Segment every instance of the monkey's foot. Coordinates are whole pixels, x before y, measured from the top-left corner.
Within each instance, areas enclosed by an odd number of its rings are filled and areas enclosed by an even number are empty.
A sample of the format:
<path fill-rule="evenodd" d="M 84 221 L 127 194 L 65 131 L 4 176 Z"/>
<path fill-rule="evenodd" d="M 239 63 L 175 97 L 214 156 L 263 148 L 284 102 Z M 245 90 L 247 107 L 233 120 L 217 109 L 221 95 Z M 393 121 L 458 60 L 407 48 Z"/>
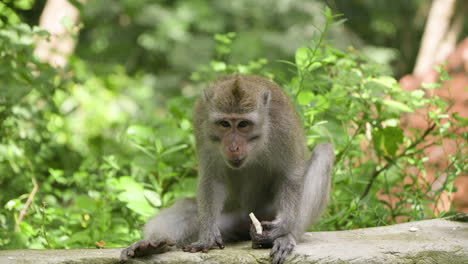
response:
<path fill-rule="evenodd" d="M 129 258 L 136 257 L 144 256 L 153 254 L 162 253 L 168 251 L 171 246 L 175 245 L 175 242 L 170 240 L 165 240 L 157 242 L 153 242 L 149 240 L 141 240 L 132 244 L 128 247 L 122 250 L 120 257 L 120 262 L 122 263 L 126 262 Z"/>
<path fill-rule="evenodd" d="M 294 238 L 291 234 L 287 234 L 289 235 L 281 236 L 274 240 L 273 244 L 273 248 L 271 249 L 270 256 L 272 259 L 272 264 L 280 264 L 284 262 L 287 257 L 291 254 L 293 250 L 296 245 L 296 242 Z"/>
<path fill-rule="evenodd" d="M 225 247 L 221 238 L 221 236 L 218 236 L 214 238 L 213 237 L 212 241 L 204 241 L 200 240 L 196 242 L 182 248 L 184 252 L 189 252 L 193 253 L 201 251 L 205 253 L 206 253 L 211 249 L 217 246 L 221 249 L 225 249 L 223 248 Z"/>

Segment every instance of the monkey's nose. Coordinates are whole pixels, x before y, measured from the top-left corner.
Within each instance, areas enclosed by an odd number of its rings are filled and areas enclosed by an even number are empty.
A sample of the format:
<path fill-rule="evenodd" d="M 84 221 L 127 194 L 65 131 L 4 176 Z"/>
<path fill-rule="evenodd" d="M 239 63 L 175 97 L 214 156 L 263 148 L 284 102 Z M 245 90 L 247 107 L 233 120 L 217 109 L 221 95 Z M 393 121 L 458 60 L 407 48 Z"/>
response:
<path fill-rule="evenodd" d="M 230 146 L 229 149 L 230 152 L 234 153 L 239 152 L 239 146 Z"/>

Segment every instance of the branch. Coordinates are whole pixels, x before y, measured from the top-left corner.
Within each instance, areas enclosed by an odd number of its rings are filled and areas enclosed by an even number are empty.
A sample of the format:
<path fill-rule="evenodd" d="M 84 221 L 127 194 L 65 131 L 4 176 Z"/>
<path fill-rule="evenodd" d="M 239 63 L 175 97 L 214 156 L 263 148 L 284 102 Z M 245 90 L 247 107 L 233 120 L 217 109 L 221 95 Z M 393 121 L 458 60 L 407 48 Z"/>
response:
<path fill-rule="evenodd" d="M 405 156 L 408 151 L 414 148 L 419 144 L 425 140 L 425 139 L 429 134 L 431 132 L 436 128 L 436 123 L 433 123 L 431 126 L 426 129 L 421 137 L 417 140 L 416 140 L 401 153 L 388 162 L 387 164 L 378 170 L 374 170 L 374 171 L 371 176 L 370 180 L 360 198 L 360 200 L 361 200 L 367 196 L 378 175 L 388 168 L 394 164 L 401 158 Z"/>
<path fill-rule="evenodd" d="M 33 199 L 38 189 L 38 185 L 36 180 L 34 176 L 32 177 L 33 187 L 33 188 L 30 194 L 29 195 L 24 207 L 23 208 L 20 213 L 19 217 L 15 225 L 14 231 L 17 232 L 19 232 L 19 226 L 22 221 L 22 220 L 24 217 L 28 208 L 32 202 Z"/>
<path fill-rule="evenodd" d="M 351 144 L 355 138 L 361 130 L 363 125 L 362 123 L 358 123 L 360 124 L 358 126 L 345 147 L 335 156 L 335 160 L 334 164 L 338 164 L 341 160 L 344 155 L 349 149 L 351 145 Z"/>

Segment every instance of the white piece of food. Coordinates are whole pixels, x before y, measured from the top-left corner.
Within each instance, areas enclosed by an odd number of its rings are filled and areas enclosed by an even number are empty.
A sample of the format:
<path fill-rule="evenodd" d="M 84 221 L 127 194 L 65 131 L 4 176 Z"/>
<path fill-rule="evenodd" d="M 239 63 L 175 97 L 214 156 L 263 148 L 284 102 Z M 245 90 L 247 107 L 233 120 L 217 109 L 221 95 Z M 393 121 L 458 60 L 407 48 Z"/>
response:
<path fill-rule="evenodd" d="M 249 217 L 250 217 L 253 224 L 256 230 L 257 235 L 258 234 L 262 234 L 263 230 L 262 226 L 258 219 L 257 219 L 253 213 L 252 211 L 249 215 Z"/>

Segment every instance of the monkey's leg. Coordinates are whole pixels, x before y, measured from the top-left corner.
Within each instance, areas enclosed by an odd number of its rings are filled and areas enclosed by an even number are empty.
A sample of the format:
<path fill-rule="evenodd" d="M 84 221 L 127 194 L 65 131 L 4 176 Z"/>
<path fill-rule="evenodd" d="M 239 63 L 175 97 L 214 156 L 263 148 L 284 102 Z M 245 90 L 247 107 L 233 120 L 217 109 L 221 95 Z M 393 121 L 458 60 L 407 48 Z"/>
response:
<path fill-rule="evenodd" d="M 237 211 L 232 212 L 223 212 L 217 220 L 216 224 L 220 231 L 222 241 L 227 243 L 231 242 L 235 242 L 249 240 L 249 232 L 250 220 L 247 212 Z M 184 251 L 193 253 L 198 251 L 207 252 L 207 250 L 192 250 L 193 243 L 182 248 Z M 221 249 L 224 248 L 224 243 L 223 246 Z"/>
<path fill-rule="evenodd" d="M 124 249 L 121 253 L 121 262 L 125 262 L 129 258 L 149 255 L 166 252 L 174 245 L 180 247 L 196 240 L 199 231 L 199 227 L 197 213 L 197 207 L 195 199 L 184 199 L 175 203 L 172 207 L 162 210 L 146 224 L 144 229 L 145 239 L 136 242 Z M 231 213 L 222 213 L 217 223 L 224 241 L 229 242 L 244 240 L 248 239 L 248 235 L 249 219 L 247 213 Z"/>
<path fill-rule="evenodd" d="M 144 237 L 152 241 L 157 241 L 163 239 L 168 240 L 173 240 L 178 247 L 196 238 L 198 231 L 197 206 L 195 198 L 188 198 L 177 201 L 172 207 L 162 210 L 151 219 L 144 227 Z"/>
<path fill-rule="evenodd" d="M 175 245 L 180 246 L 195 238 L 198 232 L 197 208 L 195 199 L 184 199 L 175 203 L 172 207 L 162 210 L 147 223 L 144 228 L 144 235 L 145 239 L 136 242 L 123 250 L 120 257 L 121 262 L 125 262 L 128 258 L 148 255 L 162 253 L 170 249 L 171 246 Z"/>
<path fill-rule="evenodd" d="M 331 171 L 334 160 L 333 146 L 329 143 L 324 143 L 316 146 L 307 164 L 304 179 L 304 186 L 300 200 L 299 215 L 299 219 L 296 232 L 299 238 L 307 227 L 317 221 L 320 216 L 327 205 L 329 199 Z"/>

